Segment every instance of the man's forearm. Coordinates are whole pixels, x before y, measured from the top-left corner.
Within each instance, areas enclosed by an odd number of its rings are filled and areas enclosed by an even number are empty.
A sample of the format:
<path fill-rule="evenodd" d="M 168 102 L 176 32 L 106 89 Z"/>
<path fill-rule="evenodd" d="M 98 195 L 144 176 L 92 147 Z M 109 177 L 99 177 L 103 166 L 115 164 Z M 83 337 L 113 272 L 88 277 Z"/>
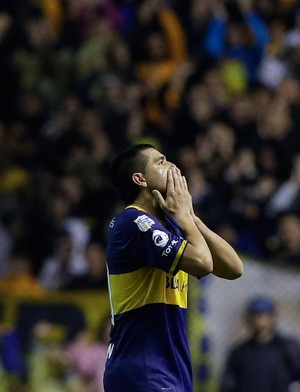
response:
<path fill-rule="evenodd" d="M 196 222 L 193 218 L 193 217 L 182 214 L 182 219 L 177 218 L 173 216 L 173 218 L 178 225 L 181 229 L 184 235 L 184 238 L 193 246 L 198 249 L 203 254 L 211 255 L 210 249 L 203 234 L 202 233 L 199 229 Z"/>
<path fill-rule="evenodd" d="M 231 245 L 218 235 L 211 230 L 193 213 L 193 218 L 196 225 L 198 229 L 201 233 L 205 239 L 208 246 L 211 252 L 213 260 L 213 274 L 219 277 L 227 279 L 235 279 L 239 277 L 243 274 L 243 265 L 241 259 Z"/>

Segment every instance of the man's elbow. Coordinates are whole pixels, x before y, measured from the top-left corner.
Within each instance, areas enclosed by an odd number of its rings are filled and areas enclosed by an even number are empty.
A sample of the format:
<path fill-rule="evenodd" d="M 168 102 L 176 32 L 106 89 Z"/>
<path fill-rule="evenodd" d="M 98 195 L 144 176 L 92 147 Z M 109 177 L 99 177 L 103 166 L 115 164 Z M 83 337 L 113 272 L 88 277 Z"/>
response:
<path fill-rule="evenodd" d="M 211 253 L 203 251 L 203 249 L 198 249 L 194 247 L 188 245 L 182 257 L 179 265 L 180 269 L 195 277 L 199 277 L 207 275 L 213 272 L 213 262 Z"/>
<path fill-rule="evenodd" d="M 202 277 L 203 276 L 207 275 L 213 272 L 213 261 L 211 256 L 209 255 L 205 256 L 207 257 L 199 257 L 197 264 L 198 270 L 196 274 L 196 276 L 201 276 L 199 275 L 200 273 Z"/>
<path fill-rule="evenodd" d="M 229 280 L 234 280 L 240 278 L 243 274 L 243 272 L 240 272 L 234 271 L 226 278 Z"/>
<path fill-rule="evenodd" d="M 243 275 L 244 269 L 242 262 L 238 263 L 232 268 L 227 272 L 227 276 L 225 278 L 229 280 L 234 280 L 239 278 Z"/>
<path fill-rule="evenodd" d="M 236 276 L 232 279 L 236 279 L 242 276 L 244 272 L 244 266 L 241 260 L 239 259 L 235 266 L 234 271 L 234 276 Z"/>

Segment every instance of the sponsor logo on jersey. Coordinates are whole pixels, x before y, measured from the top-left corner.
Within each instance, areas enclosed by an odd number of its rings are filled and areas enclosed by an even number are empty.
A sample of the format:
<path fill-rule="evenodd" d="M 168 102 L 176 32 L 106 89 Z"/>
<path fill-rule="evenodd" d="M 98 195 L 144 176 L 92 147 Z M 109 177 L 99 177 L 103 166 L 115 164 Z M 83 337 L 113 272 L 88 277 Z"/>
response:
<path fill-rule="evenodd" d="M 168 256 L 168 255 L 171 251 L 173 249 L 174 245 L 178 243 L 178 240 L 172 240 L 170 245 L 168 245 L 168 246 L 164 251 L 162 254 L 162 256 Z"/>
<path fill-rule="evenodd" d="M 166 288 L 169 289 L 176 290 L 182 292 L 187 292 L 188 284 L 186 281 L 181 281 L 180 279 L 173 277 L 171 277 L 167 275 L 166 278 Z"/>
<path fill-rule="evenodd" d="M 140 231 L 145 232 L 151 228 L 151 226 L 155 224 L 155 221 L 150 218 L 146 215 L 142 215 L 138 217 L 133 221 L 137 224 L 137 225 Z"/>
<path fill-rule="evenodd" d="M 115 217 L 110 221 L 109 226 L 111 228 L 113 228 L 115 224 Z"/>
<path fill-rule="evenodd" d="M 154 230 L 152 236 L 152 238 L 156 246 L 163 247 L 165 247 L 168 242 L 169 238 L 168 234 L 160 230 Z"/>

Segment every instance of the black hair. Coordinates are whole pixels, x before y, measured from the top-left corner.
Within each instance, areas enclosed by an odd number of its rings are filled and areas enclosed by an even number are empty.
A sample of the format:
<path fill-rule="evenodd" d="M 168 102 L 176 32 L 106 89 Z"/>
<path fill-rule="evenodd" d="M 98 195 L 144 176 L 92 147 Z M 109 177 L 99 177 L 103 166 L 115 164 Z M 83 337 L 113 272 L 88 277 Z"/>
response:
<path fill-rule="evenodd" d="M 130 147 L 116 156 L 112 162 L 111 167 L 111 179 L 114 186 L 123 201 L 127 204 L 132 203 L 137 197 L 139 195 L 140 189 L 132 180 L 132 174 L 136 172 L 144 172 L 146 165 L 149 159 L 142 154 L 141 153 L 145 150 L 151 148 L 156 148 L 150 144 L 137 144 Z"/>

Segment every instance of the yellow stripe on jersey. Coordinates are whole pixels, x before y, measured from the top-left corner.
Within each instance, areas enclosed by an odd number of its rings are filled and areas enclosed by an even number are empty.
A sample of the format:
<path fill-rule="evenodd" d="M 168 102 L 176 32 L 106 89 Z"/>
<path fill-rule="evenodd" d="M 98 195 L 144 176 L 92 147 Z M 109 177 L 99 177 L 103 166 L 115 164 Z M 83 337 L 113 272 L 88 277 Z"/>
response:
<path fill-rule="evenodd" d="M 114 314 L 119 314 L 131 310 L 136 309 L 148 304 L 161 303 L 172 305 L 177 305 L 182 308 L 187 308 L 187 296 L 188 274 L 181 270 L 174 276 L 160 269 L 149 266 L 145 266 L 138 270 L 132 272 L 120 274 L 111 274 L 109 277 L 111 289 L 111 295 Z"/>
<path fill-rule="evenodd" d="M 146 212 L 146 210 L 145 210 L 141 207 L 133 204 L 131 205 L 127 205 L 129 206 L 125 207 L 125 209 L 132 208 L 133 208 L 140 211 Z"/>
<path fill-rule="evenodd" d="M 188 241 L 184 240 L 178 250 L 175 258 L 170 269 L 170 273 L 173 274 L 176 269 L 181 256 L 187 244 L 187 242 Z"/>

